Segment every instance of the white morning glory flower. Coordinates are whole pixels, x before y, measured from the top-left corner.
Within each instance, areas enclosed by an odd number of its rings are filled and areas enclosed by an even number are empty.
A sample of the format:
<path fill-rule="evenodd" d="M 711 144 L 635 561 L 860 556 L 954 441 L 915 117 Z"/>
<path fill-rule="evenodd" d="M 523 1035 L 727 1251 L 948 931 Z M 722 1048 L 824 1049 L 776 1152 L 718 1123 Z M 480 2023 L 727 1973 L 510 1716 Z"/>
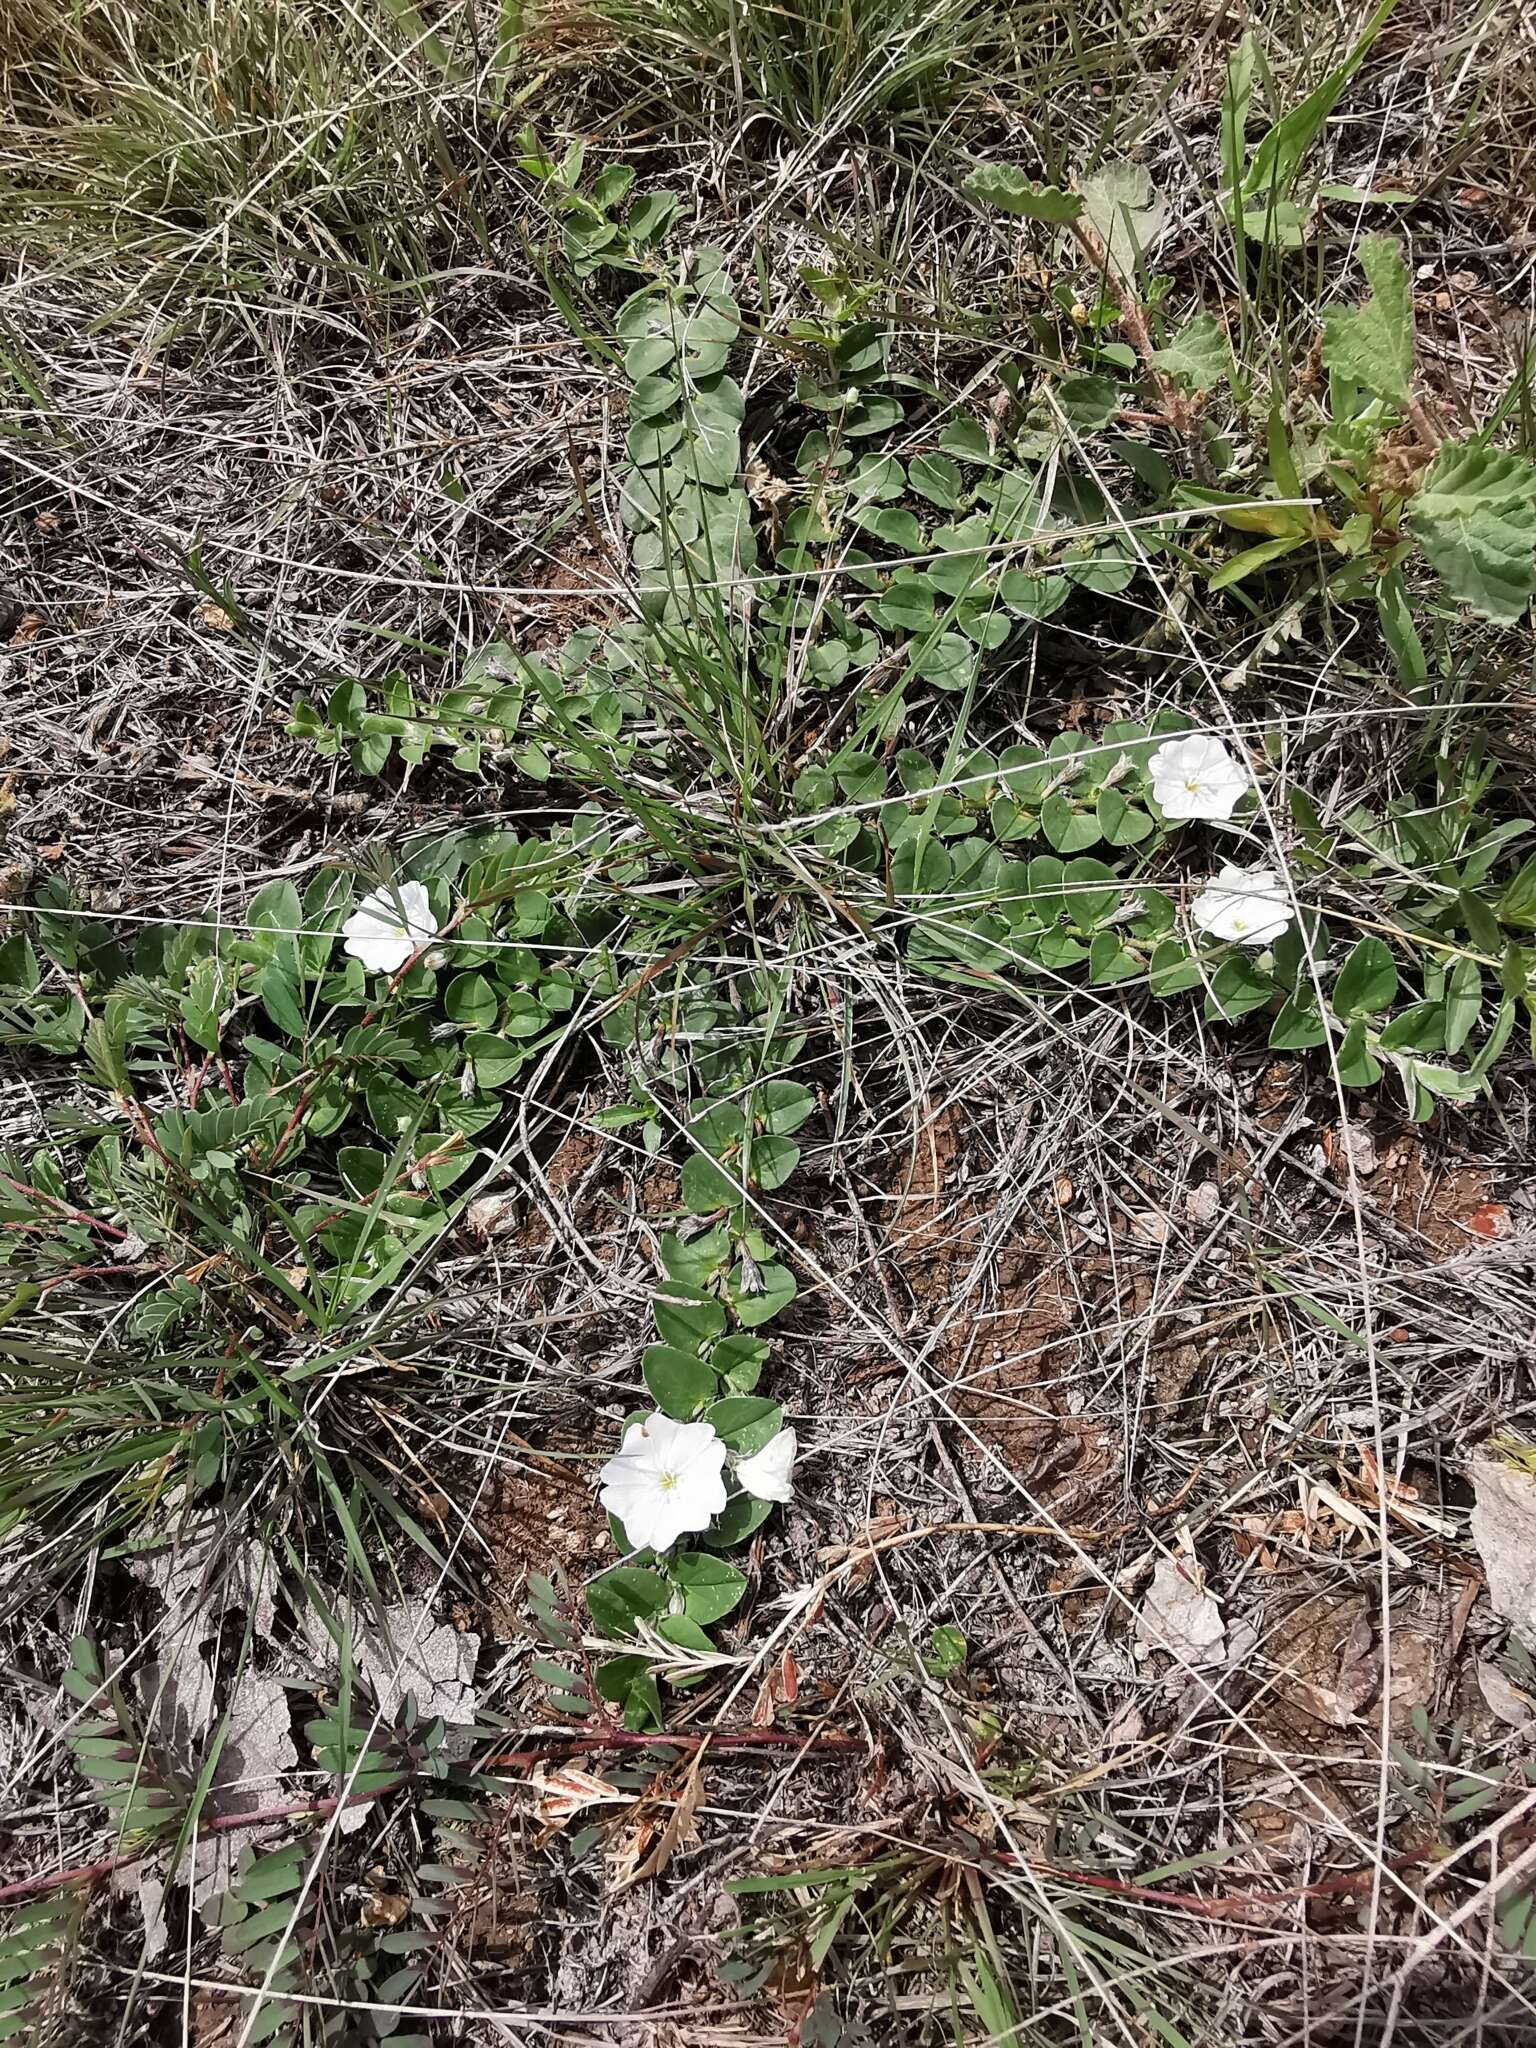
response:
<path fill-rule="evenodd" d="M 1212 735 L 1192 734 L 1163 743 L 1150 757 L 1149 766 L 1156 801 L 1169 821 L 1202 820 L 1228 821 L 1238 801 L 1252 785 L 1248 770 L 1232 756 L 1221 740 Z"/>
<path fill-rule="evenodd" d="M 782 1503 L 789 1503 L 795 1497 L 791 1477 L 797 1449 L 796 1431 L 792 1428 L 782 1428 L 757 1454 L 739 1460 L 735 1468 L 736 1479 L 746 1492 L 761 1500 Z"/>
<path fill-rule="evenodd" d="M 1278 872 L 1266 867 L 1247 869 L 1227 863 L 1207 884 L 1192 906 L 1192 918 L 1200 929 L 1220 940 L 1258 947 L 1272 943 L 1290 926 L 1293 914 L 1284 884 Z"/>
<path fill-rule="evenodd" d="M 367 971 L 392 974 L 399 970 L 412 954 L 436 936 L 438 929 L 424 884 L 410 881 L 371 892 L 342 926 L 345 954 L 360 961 Z"/>
<path fill-rule="evenodd" d="M 727 1448 L 711 1424 L 703 1421 L 683 1423 L 657 1412 L 627 1428 L 619 1452 L 600 1470 L 601 1503 L 621 1524 L 634 1547 L 666 1550 L 684 1533 L 702 1531 L 727 1504 L 723 1471 Z"/>

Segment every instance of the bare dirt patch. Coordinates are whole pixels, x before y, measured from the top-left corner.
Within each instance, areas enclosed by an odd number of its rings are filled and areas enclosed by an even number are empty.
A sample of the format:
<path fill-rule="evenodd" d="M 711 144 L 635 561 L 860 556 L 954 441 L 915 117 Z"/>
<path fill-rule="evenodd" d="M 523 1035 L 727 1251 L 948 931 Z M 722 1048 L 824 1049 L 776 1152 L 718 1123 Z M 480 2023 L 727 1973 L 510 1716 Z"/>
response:
<path fill-rule="evenodd" d="M 942 1111 L 927 1124 L 889 1182 L 884 1219 L 894 1273 L 911 1298 L 914 1330 L 940 1325 L 926 1356 L 963 1428 L 956 1431 L 956 1454 L 978 1481 L 995 1487 L 1002 1479 L 998 1464 L 1052 1498 L 1085 1496 L 1116 1464 L 1101 1424 L 1068 1412 L 1062 1386 L 1076 1312 L 1060 1270 L 1061 1254 L 1020 1216 L 1001 1225 L 997 1196 L 956 1112 Z"/>
<path fill-rule="evenodd" d="M 526 1635 L 526 1592 L 529 1573 L 560 1569 L 579 1580 L 609 1558 L 611 1546 L 605 1517 L 594 1496 L 590 1484 L 590 1446 L 571 1436 L 554 1439 L 548 1449 L 554 1456 L 525 1451 L 516 1465 L 499 1474 L 489 1500 L 476 1519 L 490 1553 L 483 1592 L 491 1634 L 503 1642 Z"/>

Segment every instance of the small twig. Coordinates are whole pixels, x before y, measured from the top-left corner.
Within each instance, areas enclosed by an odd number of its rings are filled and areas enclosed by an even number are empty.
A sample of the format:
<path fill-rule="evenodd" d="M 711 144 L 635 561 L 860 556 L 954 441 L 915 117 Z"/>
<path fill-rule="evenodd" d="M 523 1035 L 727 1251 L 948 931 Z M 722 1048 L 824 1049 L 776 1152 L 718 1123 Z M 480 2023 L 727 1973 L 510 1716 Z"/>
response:
<path fill-rule="evenodd" d="M 790 1730 L 750 1730 L 699 1735 L 660 1733 L 650 1734 L 614 1729 L 589 1737 L 559 1738 L 551 1748 L 498 1753 L 481 1761 L 480 1769 L 525 1768 L 549 1761 L 556 1755 L 588 1754 L 611 1749 L 637 1750 L 663 1746 L 691 1753 L 701 1751 L 707 1746 L 714 1751 L 735 1753 L 793 1747 L 802 1752 L 830 1754 L 867 1754 L 869 1746 L 863 1737 L 838 1734 L 813 1735 Z"/>

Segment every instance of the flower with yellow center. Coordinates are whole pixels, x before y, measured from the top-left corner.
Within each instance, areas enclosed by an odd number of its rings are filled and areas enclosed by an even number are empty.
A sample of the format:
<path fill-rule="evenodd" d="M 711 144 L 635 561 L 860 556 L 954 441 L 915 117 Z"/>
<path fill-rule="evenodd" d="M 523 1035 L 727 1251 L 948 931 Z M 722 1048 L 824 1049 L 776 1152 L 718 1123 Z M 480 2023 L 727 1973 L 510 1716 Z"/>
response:
<path fill-rule="evenodd" d="M 601 1503 L 621 1524 L 633 1548 L 665 1551 L 682 1535 L 701 1531 L 725 1508 L 727 1496 L 723 1474 L 727 1447 L 708 1422 L 680 1422 L 658 1412 L 627 1428 L 619 1451 L 600 1471 Z"/>
<path fill-rule="evenodd" d="M 1156 802 L 1169 822 L 1193 820 L 1227 821 L 1252 782 L 1246 768 L 1232 756 L 1221 740 L 1209 734 L 1189 734 L 1158 746 L 1148 762 Z"/>
<path fill-rule="evenodd" d="M 1286 886 L 1279 874 L 1269 867 L 1244 868 L 1227 863 L 1207 884 L 1192 906 L 1192 919 L 1201 930 L 1220 940 L 1259 948 L 1272 944 L 1292 923 L 1293 912 Z"/>

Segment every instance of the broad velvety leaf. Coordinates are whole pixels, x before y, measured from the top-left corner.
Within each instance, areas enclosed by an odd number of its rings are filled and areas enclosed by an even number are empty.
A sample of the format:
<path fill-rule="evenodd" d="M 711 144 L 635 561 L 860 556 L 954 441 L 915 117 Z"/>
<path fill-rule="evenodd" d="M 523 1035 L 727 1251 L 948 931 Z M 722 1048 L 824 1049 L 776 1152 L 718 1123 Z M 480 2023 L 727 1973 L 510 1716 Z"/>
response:
<path fill-rule="evenodd" d="M 1446 443 L 1428 469 L 1408 515 L 1409 526 L 1453 597 L 1482 617 L 1504 624 L 1518 621 L 1536 590 L 1536 468 L 1525 457 L 1471 443 Z"/>
<path fill-rule="evenodd" d="M 1075 220 L 1083 211 L 1083 199 L 1052 186 L 1038 186 L 1020 167 L 1001 164 L 984 164 L 976 167 L 966 179 L 962 189 L 971 198 L 1013 215 L 1061 223 Z"/>
<path fill-rule="evenodd" d="M 1357 309 L 1338 309 L 1327 315 L 1322 350 L 1323 361 L 1331 372 L 1347 377 L 1395 407 L 1404 407 L 1409 399 L 1414 357 L 1414 329 L 1411 287 L 1408 270 L 1398 243 L 1389 236 L 1373 236 L 1361 242 L 1359 259 L 1371 286 L 1371 296 Z"/>
<path fill-rule="evenodd" d="M 1199 391 L 1210 390 L 1230 377 L 1233 365 L 1231 347 L 1225 332 L 1214 315 L 1204 312 L 1191 319 L 1167 345 L 1155 351 L 1151 359 L 1154 366 L 1168 375 L 1180 378 Z"/>

